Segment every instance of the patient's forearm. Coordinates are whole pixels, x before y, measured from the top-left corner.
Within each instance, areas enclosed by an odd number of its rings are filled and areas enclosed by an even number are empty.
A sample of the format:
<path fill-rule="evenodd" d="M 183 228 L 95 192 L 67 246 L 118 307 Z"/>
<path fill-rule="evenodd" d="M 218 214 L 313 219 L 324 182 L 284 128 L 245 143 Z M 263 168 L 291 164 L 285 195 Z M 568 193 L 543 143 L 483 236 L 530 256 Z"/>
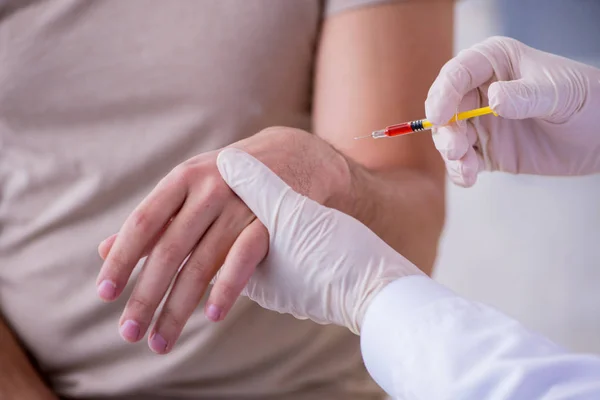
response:
<path fill-rule="evenodd" d="M 0 399 L 7 400 L 23 400 L 27 399 L 44 400 L 53 400 L 57 398 L 45 384 L 34 368 L 10 329 L 0 317 Z"/>
<path fill-rule="evenodd" d="M 340 196 L 338 204 L 330 205 L 358 218 L 403 255 L 428 273 L 433 264 L 443 221 L 444 166 L 428 134 L 408 135 L 402 138 L 374 140 L 368 139 L 357 141 L 353 138 L 396 123 L 422 118 L 424 113 L 423 103 L 431 84 L 446 61 L 452 57 L 453 0 L 383 2 L 378 6 L 359 8 L 327 19 L 323 25 L 315 73 L 313 132 L 330 143 L 350 160 L 353 186 L 350 194 Z M 426 14 L 428 23 L 436 29 L 423 26 L 420 18 Z"/>
<path fill-rule="evenodd" d="M 352 215 L 370 228 L 395 249 L 425 272 L 430 274 L 435 260 L 438 242 L 444 223 L 444 184 L 440 177 L 431 175 L 425 172 L 406 168 L 392 171 L 371 171 L 350 161 L 352 180 L 352 189 L 347 198 L 332 206 Z"/>

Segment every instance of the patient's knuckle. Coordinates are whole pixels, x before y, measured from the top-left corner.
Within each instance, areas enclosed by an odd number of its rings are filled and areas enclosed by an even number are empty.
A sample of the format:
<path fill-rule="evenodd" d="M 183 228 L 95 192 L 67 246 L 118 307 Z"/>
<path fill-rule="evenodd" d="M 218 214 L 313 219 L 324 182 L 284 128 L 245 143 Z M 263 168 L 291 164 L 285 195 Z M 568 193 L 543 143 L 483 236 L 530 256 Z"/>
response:
<path fill-rule="evenodd" d="M 139 232 L 144 233 L 149 232 L 152 228 L 153 223 L 150 217 L 149 213 L 142 209 L 136 209 L 131 215 L 131 222 L 134 229 Z"/>
<path fill-rule="evenodd" d="M 117 274 L 121 274 L 129 268 L 131 263 L 128 258 L 122 250 L 116 249 L 111 249 L 111 251 L 109 254 L 109 259 L 112 270 Z"/>
<path fill-rule="evenodd" d="M 212 173 L 207 175 L 203 183 L 203 185 L 210 194 L 217 195 L 224 195 L 230 192 L 229 188 L 220 175 L 217 170 L 212 172 Z"/>
<path fill-rule="evenodd" d="M 223 206 L 234 199 L 235 199 L 235 195 L 227 185 L 222 180 L 220 176 L 209 175 L 203 181 L 201 190 L 204 207 L 210 208 L 216 206 Z"/>
<path fill-rule="evenodd" d="M 196 231 L 195 227 L 199 222 L 203 220 L 202 215 L 209 212 L 211 207 L 210 203 L 202 201 L 191 205 L 185 214 L 181 212 L 178 217 L 181 221 L 183 230 L 187 232 L 191 232 Z"/>
<path fill-rule="evenodd" d="M 132 295 L 128 302 L 127 307 L 132 313 L 143 319 L 147 319 L 146 316 L 152 312 L 158 303 L 158 301 L 139 295 Z"/>
<path fill-rule="evenodd" d="M 171 306 L 165 306 L 161 312 L 161 325 L 168 325 L 174 327 L 179 330 L 183 327 L 184 323 L 183 317 Z"/>
<path fill-rule="evenodd" d="M 249 242 L 248 245 L 241 248 L 241 251 L 237 251 L 233 258 L 232 263 L 234 263 L 237 268 L 244 269 L 253 269 L 259 261 L 258 257 L 259 250 L 257 246 L 251 246 Z"/>
<path fill-rule="evenodd" d="M 190 259 L 184 271 L 184 278 L 190 281 L 194 286 L 198 287 L 208 285 L 211 279 L 214 274 L 214 269 L 207 263 L 204 260 Z"/>
<path fill-rule="evenodd" d="M 171 182 L 177 185 L 188 185 L 192 183 L 198 177 L 199 173 L 199 167 L 195 164 L 188 161 L 180 164 L 173 169 L 171 173 Z"/>
<path fill-rule="evenodd" d="M 243 287 L 241 284 L 224 279 L 219 279 L 216 286 L 216 289 L 222 298 L 232 300 L 236 299 L 239 295 Z"/>
<path fill-rule="evenodd" d="M 179 245 L 175 243 L 171 243 L 157 247 L 155 253 L 155 260 L 161 265 L 166 265 L 179 264 L 182 260 L 183 255 L 182 253 L 183 251 Z"/>

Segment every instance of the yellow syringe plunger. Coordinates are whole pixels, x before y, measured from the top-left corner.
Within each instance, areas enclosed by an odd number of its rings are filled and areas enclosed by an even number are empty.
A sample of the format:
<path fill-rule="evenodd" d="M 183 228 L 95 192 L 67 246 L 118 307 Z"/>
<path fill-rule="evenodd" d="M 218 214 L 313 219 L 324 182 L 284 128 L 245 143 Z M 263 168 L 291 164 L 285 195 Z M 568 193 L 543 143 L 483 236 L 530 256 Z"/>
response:
<path fill-rule="evenodd" d="M 498 114 L 493 111 L 489 106 L 484 107 L 463 112 L 456 114 L 453 118 L 449 120 L 447 124 L 455 123 L 457 121 L 467 120 L 468 119 L 485 115 L 492 114 L 498 117 Z M 421 120 L 423 128 L 422 130 L 430 129 L 434 126 L 428 119 Z"/>

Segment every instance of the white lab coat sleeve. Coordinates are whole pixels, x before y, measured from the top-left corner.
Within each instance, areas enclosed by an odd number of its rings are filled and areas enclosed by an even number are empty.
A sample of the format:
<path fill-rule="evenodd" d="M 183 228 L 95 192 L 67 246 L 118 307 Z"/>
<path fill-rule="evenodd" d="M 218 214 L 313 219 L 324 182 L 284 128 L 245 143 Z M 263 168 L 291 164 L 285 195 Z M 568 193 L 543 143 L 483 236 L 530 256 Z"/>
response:
<path fill-rule="evenodd" d="M 600 399 L 600 358 L 589 355 L 570 354 L 550 341 L 525 329 L 521 324 L 491 308 L 465 299 L 425 276 L 413 276 L 396 280 L 384 288 L 375 298 L 366 312 L 361 329 L 361 347 L 366 367 L 377 383 L 394 398 L 435 400 L 440 399 L 508 400 L 513 399 Z"/>

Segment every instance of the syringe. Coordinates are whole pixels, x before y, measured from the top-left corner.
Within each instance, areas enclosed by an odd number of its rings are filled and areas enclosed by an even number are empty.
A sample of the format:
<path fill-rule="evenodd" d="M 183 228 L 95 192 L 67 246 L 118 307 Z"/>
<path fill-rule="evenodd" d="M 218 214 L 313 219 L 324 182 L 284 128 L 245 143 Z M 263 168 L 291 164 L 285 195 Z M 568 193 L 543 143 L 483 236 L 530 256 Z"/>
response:
<path fill-rule="evenodd" d="M 409 122 L 393 125 L 381 130 L 374 131 L 371 135 L 356 137 L 354 139 L 372 138 L 377 139 L 387 137 L 393 137 L 412 133 L 430 129 L 434 126 L 432 123 L 426 119 L 422 119 Z M 497 115 L 489 106 L 456 114 L 448 123 L 449 124 L 460 120 L 464 120 L 493 113 L 496 117 Z"/>

